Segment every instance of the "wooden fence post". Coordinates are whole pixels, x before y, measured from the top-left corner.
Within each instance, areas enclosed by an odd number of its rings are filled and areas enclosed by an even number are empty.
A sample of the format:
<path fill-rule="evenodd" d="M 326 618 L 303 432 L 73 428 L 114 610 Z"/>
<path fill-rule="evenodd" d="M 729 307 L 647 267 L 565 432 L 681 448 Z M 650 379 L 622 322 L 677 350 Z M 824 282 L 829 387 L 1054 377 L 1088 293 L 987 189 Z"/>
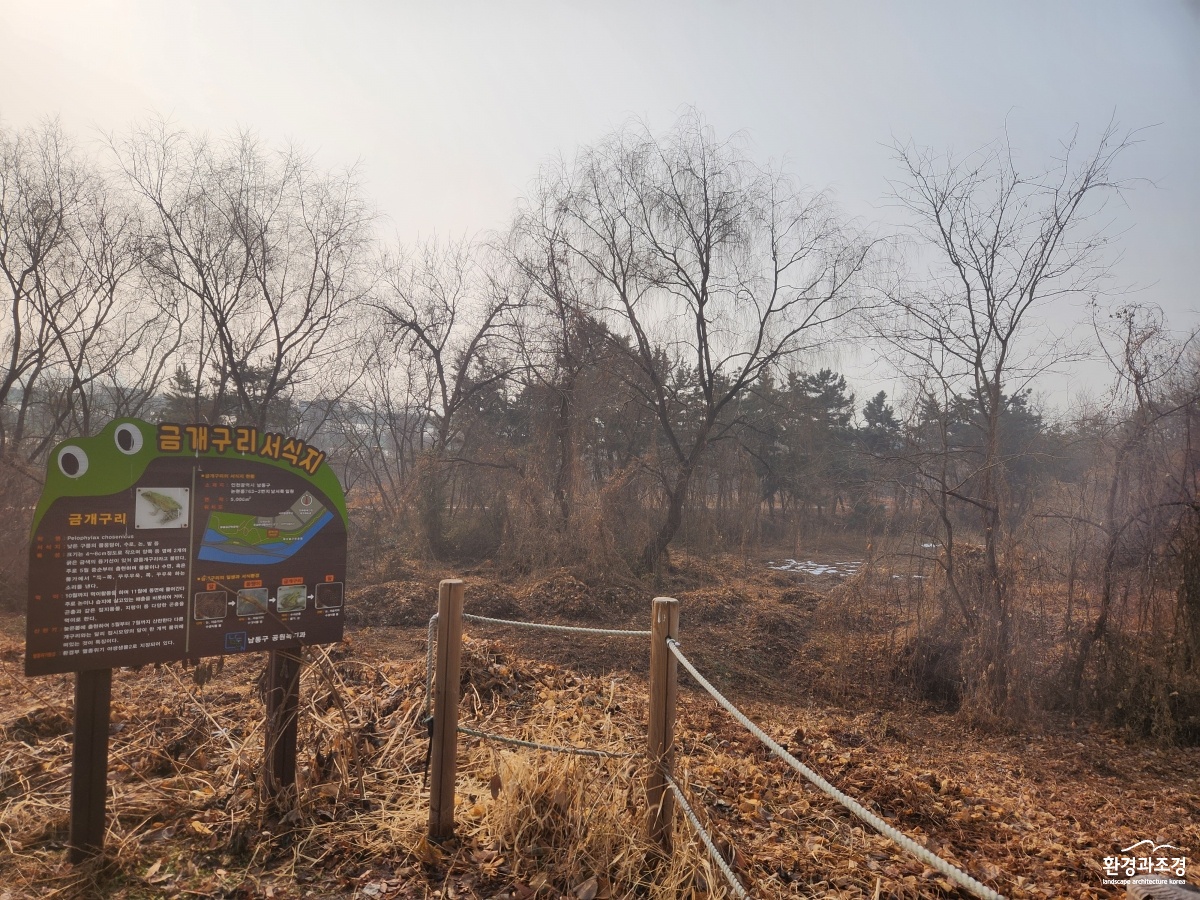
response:
<path fill-rule="evenodd" d="M 670 857 L 672 845 L 672 827 L 675 795 L 668 789 L 664 775 L 673 775 L 674 747 L 674 732 L 677 692 L 677 661 L 666 642 L 677 637 L 679 615 L 678 600 L 658 596 L 653 600 L 650 669 L 650 695 L 648 733 L 648 755 L 650 770 L 647 780 L 648 839 L 659 846 L 665 856 Z"/>
<path fill-rule="evenodd" d="M 438 611 L 432 733 L 430 754 L 431 760 L 429 834 L 431 840 L 440 841 L 453 837 L 457 751 L 457 732 L 459 695 L 461 672 L 462 620 L 465 586 L 460 579 L 448 579 L 440 582 Z"/>

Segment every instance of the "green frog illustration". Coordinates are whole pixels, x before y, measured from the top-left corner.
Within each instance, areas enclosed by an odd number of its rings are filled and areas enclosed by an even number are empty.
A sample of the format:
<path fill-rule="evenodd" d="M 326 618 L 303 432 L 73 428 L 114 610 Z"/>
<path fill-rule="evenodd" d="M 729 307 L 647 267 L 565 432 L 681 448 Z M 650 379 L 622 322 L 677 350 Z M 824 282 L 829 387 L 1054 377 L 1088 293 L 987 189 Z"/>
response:
<path fill-rule="evenodd" d="M 51 453 L 46 472 L 46 481 L 35 517 L 35 522 L 58 497 L 105 496 L 133 487 L 157 454 L 155 426 L 140 420 L 124 418 L 112 421 L 94 436 L 72 438 L 58 444 Z M 167 515 L 169 511 L 155 504 L 159 515 Z"/>
<path fill-rule="evenodd" d="M 153 461 L 166 457 L 189 457 L 202 465 L 205 459 L 249 459 L 259 465 L 267 465 L 300 475 L 299 470 L 285 459 L 279 460 L 263 457 L 259 452 L 219 451 L 212 447 L 198 453 L 183 449 L 167 452 L 158 448 L 158 426 L 136 418 L 120 418 L 110 422 L 94 435 L 68 438 L 54 447 L 49 456 L 45 484 L 35 512 L 31 534 L 36 533 L 40 520 L 50 507 L 61 498 L 92 497 L 111 497 L 137 487 Z M 149 527 L 179 527 L 188 513 L 189 502 L 185 495 L 165 484 L 150 483 L 139 490 L 143 515 L 149 518 Z M 312 484 L 334 500 L 335 508 L 344 522 L 346 517 L 342 490 L 337 475 L 324 462 L 311 480 Z"/>

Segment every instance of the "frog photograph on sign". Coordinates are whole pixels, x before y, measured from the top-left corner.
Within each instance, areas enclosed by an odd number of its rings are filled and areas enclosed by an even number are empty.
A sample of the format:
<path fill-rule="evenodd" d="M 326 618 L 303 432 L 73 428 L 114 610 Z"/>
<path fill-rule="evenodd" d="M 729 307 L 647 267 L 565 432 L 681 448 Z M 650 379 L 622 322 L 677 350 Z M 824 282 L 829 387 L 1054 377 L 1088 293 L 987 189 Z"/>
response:
<path fill-rule="evenodd" d="M 138 487 L 136 493 L 135 527 L 140 529 L 145 528 L 187 528 L 188 522 L 190 493 L 187 488 L 163 488 L 155 489 Z"/>
<path fill-rule="evenodd" d="M 163 423 L 116 419 L 94 436 L 67 440 L 54 449 L 31 532 L 26 674 L 46 674 L 200 658 L 234 652 L 281 649 L 341 640 L 343 628 L 341 598 L 345 575 L 347 517 L 342 489 L 319 450 L 294 437 L 237 426 Z"/>

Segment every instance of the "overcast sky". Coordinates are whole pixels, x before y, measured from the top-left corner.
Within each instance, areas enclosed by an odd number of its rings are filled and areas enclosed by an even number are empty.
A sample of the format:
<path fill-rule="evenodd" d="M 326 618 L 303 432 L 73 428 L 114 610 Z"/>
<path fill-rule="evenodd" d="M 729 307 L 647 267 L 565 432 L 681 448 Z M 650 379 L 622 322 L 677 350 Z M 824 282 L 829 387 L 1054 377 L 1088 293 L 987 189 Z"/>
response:
<path fill-rule="evenodd" d="M 1023 162 L 1043 164 L 1077 125 L 1086 147 L 1114 117 L 1123 127 L 1148 127 L 1120 163 L 1119 174 L 1146 179 L 1114 213 L 1115 230 L 1123 230 L 1117 279 L 1138 288 L 1137 299 L 1162 305 L 1176 329 L 1200 324 L 1200 3 L 1181 0 L 971 3 L 955 2 L 496 2 L 149 2 L 0 0 L 0 121 L 17 128 L 57 114 L 68 131 L 85 138 L 158 112 L 189 129 L 223 133 L 249 126 L 270 142 L 297 141 L 330 165 L 360 162 L 367 191 L 401 238 L 501 228 L 545 158 L 593 142 L 634 115 L 665 129 L 686 104 L 699 108 L 720 136 L 743 131 L 756 157 L 782 159 L 809 186 L 832 189 L 846 211 L 871 223 L 896 218 L 884 199 L 896 170 L 889 147 L 896 139 L 967 153 L 1007 131 Z M 1055 311 L 1063 321 L 1081 314 L 1077 308 Z"/>

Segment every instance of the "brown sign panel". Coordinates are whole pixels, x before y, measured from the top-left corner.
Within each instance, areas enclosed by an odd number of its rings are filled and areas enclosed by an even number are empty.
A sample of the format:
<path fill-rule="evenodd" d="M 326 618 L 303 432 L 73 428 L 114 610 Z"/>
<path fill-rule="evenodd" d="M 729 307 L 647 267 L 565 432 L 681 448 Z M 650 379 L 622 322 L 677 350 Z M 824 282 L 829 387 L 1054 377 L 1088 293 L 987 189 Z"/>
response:
<path fill-rule="evenodd" d="M 31 537 L 26 672 L 31 675 L 117 667 L 338 641 L 342 638 L 346 555 L 346 513 L 340 485 L 320 454 L 297 439 L 231 426 L 150 425 L 136 420 L 118 420 L 95 437 L 65 442 L 55 448 Z"/>

